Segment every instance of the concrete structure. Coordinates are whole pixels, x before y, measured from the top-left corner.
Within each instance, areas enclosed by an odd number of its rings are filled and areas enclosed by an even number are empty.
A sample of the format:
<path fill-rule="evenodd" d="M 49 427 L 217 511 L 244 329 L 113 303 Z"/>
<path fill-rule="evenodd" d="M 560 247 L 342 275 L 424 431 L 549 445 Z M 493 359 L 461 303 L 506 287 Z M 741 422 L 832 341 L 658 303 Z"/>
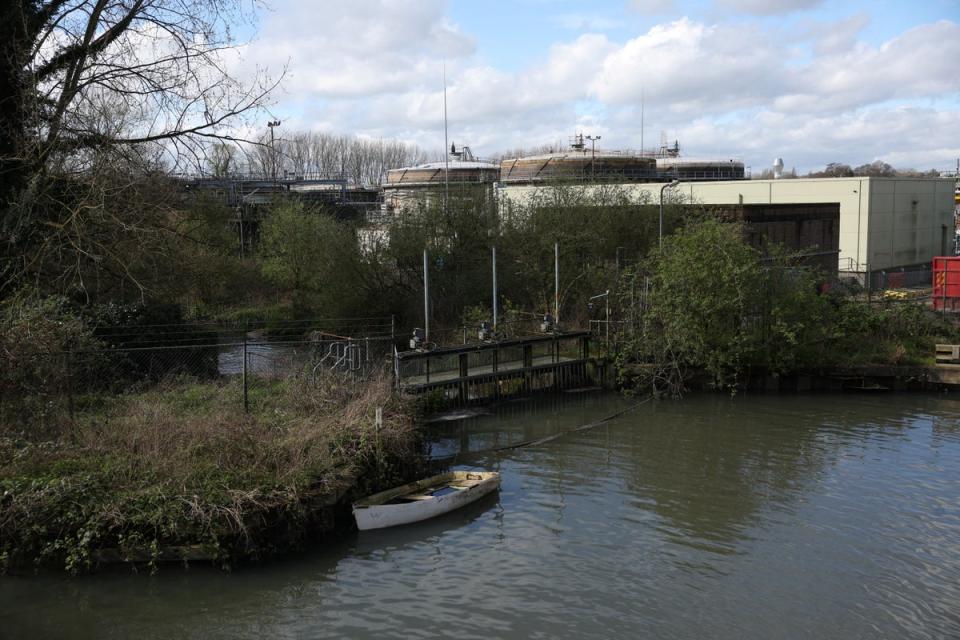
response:
<path fill-rule="evenodd" d="M 566 152 L 539 155 L 520 158 L 504 159 L 500 165 L 500 180 L 505 183 L 516 184 L 538 184 L 551 181 L 645 181 L 658 181 L 656 160 L 652 158 L 613 152 L 594 152 L 589 149 L 573 149 Z"/>
<path fill-rule="evenodd" d="M 837 275 L 838 265 L 839 203 L 807 203 L 803 204 L 772 204 L 716 205 L 709 208 L 722 219 L 744 222 L 745 239 L 753 247 L 763 252 L 768 244 L 777 244 L 795 253 L 799 253 L 800 263 L 815 267 L 821 272 L 828 275 Z"/>
<path fill-rule="evenodd" d="M 666 191 L 666 198 L 675 202 L 706 204 L 771 204 L 838 203 L 840 207 L 839 266 L 841 272 L 862 272 L 886 270 L 928 264 L 933 256 L 954 254 L 954 180 L 949 178 L 887 178 L 853 177 L 837 178 L 684 182 Z M 532 200 L 538 189 L 549 189 L 549 186 L 501 184 L 495 189 L 501 206 L 524 205 Z M 639 201 L 658 203 L 661 184 L 625 183 L 621 187 Z M 588 191 L 596 187 L 582 186 Z"/>
<path fill-rule="evenodd" d="M 733 159 L 725 160 L 688 158 L 676 156 L 656 158 L 657 172 L 668 180 L 674 178 L 684 182 L 691 181 L 705 181 L 742 180 L 746 178 L 744 165 L 742 161 Z"/>
<path fill-rule="evenodd" d="M 438 197 L 442 198 L 447 188 L 454 194 L 456 189 L 461 193 L 464 189 L 479 187 L 489 190 L 498 179 L 500 174 L 500 165 L 474 160 L 451 160 L 447 162 L 433 162 L 420 165 L 389 170 L 382 186 L 383 194 L 383 213 L 389 217 L 424 206 L 433 199 Z"/>

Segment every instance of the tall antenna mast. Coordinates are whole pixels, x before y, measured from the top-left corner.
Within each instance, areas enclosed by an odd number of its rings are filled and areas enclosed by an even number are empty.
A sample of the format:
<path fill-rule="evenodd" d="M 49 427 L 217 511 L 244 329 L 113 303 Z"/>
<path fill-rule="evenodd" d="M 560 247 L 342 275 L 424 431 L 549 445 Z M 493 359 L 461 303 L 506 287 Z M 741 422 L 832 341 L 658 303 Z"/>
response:
<path fill-rule="evenodd" d="M 449 156 L 448 135 L 447 112 L 447 93 L 445 67 L 444 61 L 443 68 L 444 124 L 444 148 L 445 176 L 444 209 L 445 215 L 449 215 L 448 205 L 449 191 Z"/>
<path fill-rule="evenodd" d="M 642 157 L 644 154 L 644 90 L 641 85 L 641 143 L 640 147 L 641 155 Z"/>

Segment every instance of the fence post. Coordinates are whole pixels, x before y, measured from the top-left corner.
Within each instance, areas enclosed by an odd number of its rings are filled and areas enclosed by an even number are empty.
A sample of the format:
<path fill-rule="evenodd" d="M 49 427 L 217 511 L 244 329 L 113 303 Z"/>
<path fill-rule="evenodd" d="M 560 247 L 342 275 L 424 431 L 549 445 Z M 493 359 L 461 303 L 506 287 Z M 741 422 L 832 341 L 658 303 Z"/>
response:
<path fill-rule="evenodd" d="M 247 343 L 247 322 L 244 323 L 243 344 L 243 358 L 242 375 L 243 397 L 243 404 L 244 412 L 248 412 L 248 387 L 247 370 L 248 366 L 247 362 L 248 358 Z"/>
<path fill-rule="evenodd" d="M 67 389 L 68 411 L 71 422 L 74 418 L 73 386 L 72 381 L 72 351 L 67 351 L 65 355 L 66 363 Z"/>

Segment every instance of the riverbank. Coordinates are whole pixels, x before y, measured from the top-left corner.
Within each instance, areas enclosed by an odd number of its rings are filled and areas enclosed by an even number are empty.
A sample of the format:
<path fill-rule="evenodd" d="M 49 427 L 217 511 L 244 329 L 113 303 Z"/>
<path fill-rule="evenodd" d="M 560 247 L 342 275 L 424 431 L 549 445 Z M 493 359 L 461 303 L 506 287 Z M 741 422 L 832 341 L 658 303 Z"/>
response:
<path fill-rule="evenodd" d="M 763 369 L 749 369 L 741 374 L 732 390 L 738 392 L 765 392 L 778 393 L 876 391 L 921 392 L 954 391 L 960 390 L 960 369 L 945 367 L 910 365 L 867 364 L 773 373 Z M 644 381 L 656 375 L 655 365 L 633 364 L 622 367 L 617 378 L 609 365 L 594 366 L 597 376 L 603 376 L 598 382 L 606 389 L 641 389 Z M 685 390 L 705 392 L 717 391 L 713 378 L 704 370 L 691 369 L 685 379 Z"/>
<path fill-rule="evenodd" d="M 424 427 L 435 455 L 454 455 L 471 468 L 495 469 L 501 472 L 502 490 L 486 500 L 412 527 L 341 535 L 335 541 L 229 573 L 202 566 L 164 569 L 149 579 L 123 570 L 105 571 L 77 580 L 54 574 L 0 580 L 0 626 L 4 638 L 194 638 L 331 637 L 385 639 L 423 635 L 425 619 L 438 634 L 454 637 L 639 637 L 745 639 L 778 637 L 853 638 L 947 638 L 960 634 L 955 609 L 960 593 L 960 550 L 955 543 L 960 517 L 955 488 L 960 480 L 960 401 L 941 394 L 690 394 L 681 401 L 650 402 L 601 427 L 568 434 L 540 446 L 473 455 L 499 446 L 551 437 L 618 412 L 634 402 L 617 394 L 558 394 L 502 404 L 463 420 L 433 422 Z"/>
<path fill-rule="evenodd" d="M 397 398 L 387 377 L 365 382 L 331 375 L 318 381 L 290 377 L 261 387 L 251 396 L 249 414 L 236 401 L 238 380 L 227 382 L 174 381 L 141 393 L 87 399 L 70 418 L 48 421 L 44 433 L 31 432 L 30 424 L 5 424 L 0 432 L 0 570 L 11 572 L 40 567 L 59 568 L 75 573 L 93 570 L 102 562 L 126 561 L 156 564 L 169 560 L 209 560 L 223 567 L 300 547 L 313 538 L 349 525 L 349 502 L 354 498 L 419 474 L 423 451 L 414 424 L 411 405 Z M 377 408 L 382 409 L 382 423 L 376 423 Z"/>

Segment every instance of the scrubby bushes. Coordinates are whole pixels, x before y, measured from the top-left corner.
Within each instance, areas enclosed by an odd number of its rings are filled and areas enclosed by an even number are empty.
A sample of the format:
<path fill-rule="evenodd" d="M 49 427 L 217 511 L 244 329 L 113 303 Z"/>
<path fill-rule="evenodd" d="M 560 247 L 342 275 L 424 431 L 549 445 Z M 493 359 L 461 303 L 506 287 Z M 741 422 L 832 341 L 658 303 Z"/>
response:
<path fill-rule="evenodd" d="M 918 304 L 873 304 L 846 296 L 819 294 L 822 275 L 801 266 L 795 257 L 772 248 L 765 254 L 747 245 L 741 226 L 707 218 L 691 222 L 664 240 L 664 247 L 621 280 L 621 302 L 628 319 L 619 356 L 621 373 L 639 377 L 636 383 L 679 394 L 694 375 L 705 373 L 714 387 L 733 391 L 750 371 L 774 374 L 794 373 L 805 370 L 824 370 L 838 365 L 930 363 L 936 341 L 960 341 L 959 325 Z"/>
<path fill-rule="evenodd" d="M 37 298 L 16 296 L 0 302 L 0 424 L 15 423 L 22 429 L 41 433 L 48 430 L 61 412 L 61 400 L 70 391 L 69 386 L 73 384 L 75 363 L 71 359 L 70 353 L 100 348 L 103 344 L 95 338 L 93 330 L 85 320 L 74 313 L 68 301 L 61 297 Z"/>
<path fill-rule="evenodd" d="M 252 412 L 245 414 L 236 399 L 238 390 L 229 385 L 183 381 L 143 394 L 115 398 L 99 410 L 79 414 L 66 431 L 44 439 L 9 433 L 0 436 L 0 569 L 52 564 L 76 572 L 92 569 L 102 557 L 162 559 L 173 549 L 189 548 L 226 565 L 238 559 L 258 557 L 298 545 L 312 532 L 331 529 L 337 498 L 369 492 L 419 473 L 420 445 L 407 407 L 394 396 L 387 378 L 364 384 L 331 376 L 316 383 L 306 378 L 281 381 L 251 396 Z M 383 425 L 375 425 L 376 408 L 383 407 Z"/>

